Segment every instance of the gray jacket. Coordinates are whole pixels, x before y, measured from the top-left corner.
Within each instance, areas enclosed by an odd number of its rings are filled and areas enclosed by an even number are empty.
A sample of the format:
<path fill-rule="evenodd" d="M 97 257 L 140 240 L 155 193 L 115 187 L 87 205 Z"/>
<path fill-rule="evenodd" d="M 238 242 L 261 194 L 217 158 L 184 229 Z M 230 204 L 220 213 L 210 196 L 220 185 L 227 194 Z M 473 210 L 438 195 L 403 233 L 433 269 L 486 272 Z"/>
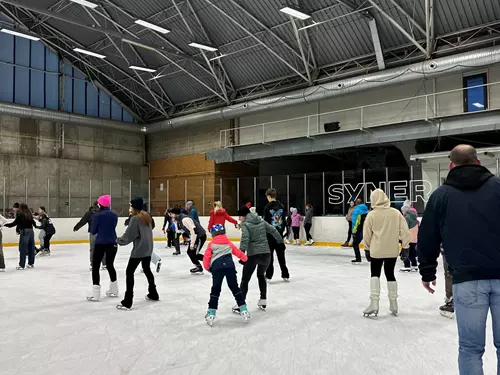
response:
<path fill-rule="evenodd" d="M 314 213 L 312 206 L 311 208 L 307 209 L 305 213 L 304 225 L 305 224 L 312 224 L 312 221 Z"/>
<path fill-rule="evenodd" d="M 267 234 L 271 234 L 278 243 L 283 244 L 283 239 L 277 230 L 271 225 L 266 222 L 255 213 L 249 213 L 246 217 L 242 225 L 242 234 L 240 242 L 240 249 L 249 256 L 270 253 L 270 250 L 267 238 Z"/>
<path fill-rule="evenodd" d="M 132 216 L 125 232 L 122 236 L 117 239 L 118 244 L 122 246 L 127 245 L 133 242 L 133 247 L 130 258 L 140 258 L 151 257 L 153 250 L 153 236 L 152 227 L 141 222 L 137 216 Z"/>

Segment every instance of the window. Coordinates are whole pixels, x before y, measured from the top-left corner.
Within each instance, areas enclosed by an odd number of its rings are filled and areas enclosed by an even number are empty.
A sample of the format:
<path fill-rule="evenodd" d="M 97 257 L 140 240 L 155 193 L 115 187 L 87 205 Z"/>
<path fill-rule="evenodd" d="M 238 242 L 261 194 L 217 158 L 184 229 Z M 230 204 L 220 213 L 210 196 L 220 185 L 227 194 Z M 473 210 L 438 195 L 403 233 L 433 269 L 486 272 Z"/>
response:
<path fill-rule="evenodd" d="M 480 86 L 487 84 L 487 77 L 486 73 L 482 74 L 468 76 L 463 78 L 464 98 L 464 112 L 473 112 L 486 110 L 488 107 L 487 86 Z"/>

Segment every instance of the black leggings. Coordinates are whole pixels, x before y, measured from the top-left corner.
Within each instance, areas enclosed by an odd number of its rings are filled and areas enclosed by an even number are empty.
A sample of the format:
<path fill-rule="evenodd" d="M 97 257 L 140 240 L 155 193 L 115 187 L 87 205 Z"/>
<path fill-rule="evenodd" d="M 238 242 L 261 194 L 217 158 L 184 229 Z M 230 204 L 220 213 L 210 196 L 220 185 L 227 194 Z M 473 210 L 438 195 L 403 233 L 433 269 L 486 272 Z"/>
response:
<path fill-rule="evenodd" d="M 203 260 L 203 254 L 199 254 L 202 249 L 207 238 L 206 234 L 201 236 L 197 236 L 197 238 L 195 242 L 192 246 L 187 252 L 190 259 L 195 266 L 201 267 L 200 260 Z"/>
<path fill-rule="evenodd" d="M 299 239 L 300 235 L 300 227 L 292 227 L 293 232 L 294 236 L 294 239 L 297 240 Z"/>
<path fill-rule="evenodd" d="M 306 239 L 307 241 L 312 240 L 312 236 L 311 236 L 310 232 L 312 225 L 311 223 L 308 223 L 304 224 L 304 227 L 306 235 Z"/>
<path fill-rule="evenodd" d="M 151 255 L 150 257 L 138 258 L 130 258 L 126 270 L 126 293 L 133 293 L 134 285 L 135 283 L 134 274 L 138 266 L 142 263 L 142 267 L 145 275 L 148 281 L 148 285 L 155 285 L 155 279 L 150 267 L 151 259 Z"/>
<path fill-rule="evenodd" d="M 114 262 L 117 252 L 117 244 L 96 244 L 93 255 L 92 270 L 92 277 L 93 285 L 100 285 L 100 275 L 99 271 L 101 262 L 104 256 L 106 256 L 106 264 L 111 283 L 117 280 L 116 271 L 114 267 Z"/>
<path fill-rule="evenodd" d="M 260 292 L 260 299 L 267 299 L 267 292 L 266 271 L 270 265 L 272 254 L 256 254 L 258 255 L 249 256 L 248 259 L 245 263 L 243 269 L 240 287 L 242 294 L 243 299 L 246 299 L 247 294 L 248 290 L 248 284 L 257 267 L 257 275 Z"/>
<path fill-rule="evenodd" d="M 384 271 L 387 281 L 397 281 L 394 274 L 394 270 L 396 265 L 397 258 L 371 258 L 370 269 L 371 267 L 371 277 L 376 277 L 380 278 L 382 269 L 383 266 Z"/>
<path fill-rule="evenodd" d="M 50 241 L 53 235 L 51 234 L 46 234 L 43 240 L 43 247 L 46 251 L 50 252 Z"/>
<path fill-rule="evenodd" d="M 346 243 L 349 243 L 352 236 L 352 221 L 348 221 L 349 226 L 348 229 L 348 234 L 347 238 Z"/>

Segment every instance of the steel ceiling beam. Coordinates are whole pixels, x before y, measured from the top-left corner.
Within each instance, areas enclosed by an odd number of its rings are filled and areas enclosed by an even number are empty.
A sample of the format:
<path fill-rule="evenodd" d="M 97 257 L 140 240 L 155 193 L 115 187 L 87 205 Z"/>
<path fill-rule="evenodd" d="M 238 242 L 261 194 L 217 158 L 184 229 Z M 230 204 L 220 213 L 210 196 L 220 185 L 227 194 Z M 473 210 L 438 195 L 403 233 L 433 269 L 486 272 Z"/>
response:
<path fill-rule="evenodd" d="M 426 38 L 427 54 L 430 59 L 434 51 L 434 0 L 425 0 L 425 6 L 426 28 Z"/>
<path fill-rule="evenodd" d="M 409 34 L 401 25 L 388 14 L 373 0 L 367 0 L 373 7 L 397 29 L 411 42 L 427 57 L 429 57 L 426 49 L 421 46 L 421 44 L 416 41 L 414 37 Z"/>
<path fill-rule="evenodd" d="M 205 2 L 212 6 L 228 19 L 235 25 L 260 44 L 267 50 L 298 75 L 303 78 L 307 82 L 309 82 L 308 78 L 295 67 L 289 63 L 286 59 L 281 56 L 271 48 L 268 45 L 258 38 L 249 30 L 233 17 L 223 10 L 210 0 L 205 0 Z"/>
<path fill-rule="evenodd" d="M 389 0 L 391 4 L 393 4 L 396 9 L 405 16 L 410 23 L 414 26 L 424 35 L 426 35 L 426 30 L 416 22 L 414 18 L 405 11 L 399 3 L 395 0 Z"/>
<path fill-rule="evenodd" d="M 303 61 L 305 71 L 306 71 L 307 76 L 309 85 L 312 85 L 313 83 L 311 72 L 309 68 L 309 63 L 306 57 L 303 46 L 301 36 L 299 33 L 297 26 L 293 17 L 291 16 L 290 15 L 290 20 L 292 24 L 293 29 L 296 40 L 299 47 L 302 63 Z"/>

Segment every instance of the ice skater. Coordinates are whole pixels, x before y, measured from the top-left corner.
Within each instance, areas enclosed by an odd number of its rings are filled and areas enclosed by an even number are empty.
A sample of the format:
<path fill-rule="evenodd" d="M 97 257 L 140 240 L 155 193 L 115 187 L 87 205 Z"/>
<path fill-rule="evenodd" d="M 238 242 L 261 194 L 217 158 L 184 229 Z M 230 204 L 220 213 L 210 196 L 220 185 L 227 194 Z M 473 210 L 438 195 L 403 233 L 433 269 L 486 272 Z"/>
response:
<path fill-rule="evenodd" d="M 310 203 L 309 203 L 307 204 L 306 205 L 306 210 L 304 220 L 304 228 L 306 235 L 306 245 L 310 246 L 314 244 L 315 241 L 313 239 L 310 233 L 312 226 L 313 219 L 314 213 L 314 209 Z"/>
<path fill-rule="evenodd" d="M 407 252 L 404 251 L 403 254 L 404 268 L 400 268 L 400 272 L 418 272 L 417 255 L 417 244 L 419 224 L 417 216 L 415 212 L 411 208 L 410 201 L 405 201 L 405 203 L 402 207 L 401 210 L 406 220 L 410 233 L 410 242 L 409 247 Z"/>
<path fill-rule="evenodd" d="M 229 288 L 233 294 L 238 307 L 238 311 L 245 321 L 249 321 L 250 317 L 244 296 L 238 285 L 237 272 L 232 256 L 233 255 L 240 259 L 243 263 L 247 261 L 247 256 L 239 249 L 227 238 L 225 229 L 222 224 L 216 224 L 211 227 L 212 240 L 209 244 L 205 252 L 203 260 L 204 268 L 212 274 L 212 285 L 207 313 L 205 317 L 207 322 L 211 327 L 216 317 L 216 312 L 218 308 L 218 303 L 224 278 L 225 278 Z"/>
<path fill-rule="evenodd" d="M 154 276 L 150 267 L 151 259 L 153 252 L 153 235 L 152 218 L 144 209 L 143 199 L 139 197 L 131 200 L 130 205 L 130 221 L 124 234 L 116 242 L 121 246 L 125 246 L 133 242 L 133 246 L 126 270 L 126 290 L 124 298 L 116 308 L 121 309 L 130 310 L 133 304 L 134 274 L 140 263 L 142 267 L 148 281 L 148 293 L 146 296 L 146 300 L 159 301 L 159 296 L 156 288 Z"/>
<path fill-rule="evenodd" d="M 293 208 L 290 208 L 291 213 L 292 229 L 294 237 L 294 245 L 300 245 L 300 225 L 301 223 L 304 219 L 304 217 L 299 213 L 297 208 L 291 207 Z"/>
<path fill-rule="evenodd" d="M 210 211 L 210 216 L 208 226 L 209 232 L 214 225 L 219 224 L 223 225 L 225 228 L 225 222 L 227 221 L 233 224 L 237 228 L 239 223 L 235 219 L 228 215 L 226 211 L 223 207 L 221 201 L 215 201 L 214 204 L 214 209 Z"/>
<path fill-rule="evenodd" d="M 40 229 L 40 234 L 44 236 L 40 240 L 40 248 L 38 252 L 37 250 L 36 256 L 43 256 L 51 254 L 50 243 L 52 237 L 56 234 L 56 230 L 51 220 L 47 214 L 45 206 L 39 206 L 38 219 L 40 223 L 40 226 L 36 226 L 37 229 Z"/>
<path fill-rule="evenodd" d="M 363 230 L 364 222 L 368 213 L 368 207 L 364 204 L 362 199 L 358 198 L 356 201 L 356 205 L 353 211 L 352 220 L 352 226 L 353 242 L 352 246 L 354 250 L 355 255 L 355 259 L 351 261 L 353 265 L 354 264 L 361 264 L 361 255 L 359 247 L 363 239 Z M 367 251 L 365 251 L 365 254 L 367 261 L 371 261 Z"/>
<path fill-rule="evenodd" d="M 238 210 L 239 219 L 242 224 L 242 233 L 240 243 L 240 247 L 241 251 L 247 254 L 248 258 L 244 263 L 240 287 L 243 294 L 243 298 L 246 299 L 248 288 L 248 284 L 255 270 L 257 269 L 257 275 L 260 292 L 260 298 L 258 302 L 258 307 L 264 310 L 267 308 L 267 289 L 266 272 L 269 268 L 272 259 L 272 255 L 267 237 L 270 234 L 276 243 L 275 248 L 284 254 L 286 248 L 281 235 L 274 227 L 265 221 L 255 213 L 251 213 L 247 206 L 243 206 Z M 232 312 L 239 312 L 238 306 L 234 306 Z"/>
<path fill-rule="evenodd" d="M 93 255 L 95 246 L 96 235 L 91 233 L 92 220 L 93 216 L 99 211 L 97 200 L 85 213 L 78 223 L 74 226 L 73 231 L 75 232 L 79 230 L 87 224 L 89 236 L 89 244 L 90 250 L 89 248 L 90 258 L 90 270 L 92 270 L 93 259 Z M 102 269 L 105 270 L 106 268 L 106 264 L 105 257 L 103 257 L 102 262 Z"/>
<path fill-rule="evenodd" d="M 171 230 L 172 218 L 171 218 L 169 213 L 172 208 L 170 208 L 165 211 L 164 216 L 164 221 L 162 229 L 163 233 L 167 235 L 167 243 L 166 248 L 170 249 L 173 245 L 173 241 L 176 233 Z"/>
<path fill-rule="evenodd" d="M 199 222 L 184 214 L 182 214 L 179 208 L 174 208 L 171 213 L 171 215 L 176 221 L 178 229 L 185 233 L 189 234 L 190 242 L 187 253 L 191 261 L 195 267 L 189 271 L 193 274 L 203 274 L 203 268 L 199 260 L 203 260 L 203 255 L 200 253 L 207 238 L 205 231 Z"/>
<path fill-rule="evenodd" d="M 268 280 L 272 280 L 274 273 L 274 252 L 276 252 L 281 271 L 281 276 L 284 281 L 289 281 L 290 275 L 286 263 L 285 246 L 281 246 L 283 234 L 285 226 L 285 212 L 284 207 L 280 202 L 276 200 L 277 196 L 277 191 L 273 188 L 271 188 L 266 191 L 266 196 L 268 203 L 265 207 L 263 217 L 265 221 L 276 229 L 280 235 L 281 241 L 276 241 L 274 236 L 268 233 L 267 236 L 269 247 L 271 251 L 271 259 L 270 264 L 266 273 L 266 277 Z"/>
<path fill-rule="evenodd" d="M 6 268 L 5 264 L 5 260 L 3 250 L 3 235 L 1 227 L 2 227 L 9 222 L 8 221 L 4 216 L 0 214 L 0 272 L 5 272 L 5 268 Z"/>
<path fill-rule="evenodd" d="M 33 228 L 37 226 L 30 210 L 26 204 L 23 203 L 19 205 L 19 211 L 15 212 L 15 219 L 13 222 L 5 224 L 4 226 L 9 228 L 16 227 L 16 232 L 20 235 L 19 240 L 19 248 L 20 256 L 19 265 L 15 268 L 18 270 L 24 270 L 26 265 L 26 257 L 28 257 L 28 268 L 33 268 L 35 263 L 35 249 L 34 232 Z"/>
<path fill-rule="evenodd" d="M 448 265 L 442 246 L 441 247 L 441 253 L 443 261 L 443 265 L 445 278 L 445 304 L 439 307 L 440 313 L 443 316 L 452 319 L 454 318 L 454 313 L 453 286 L 453 279 L 452 275 L 451 270 Z"/>
<path fill-rule="evenodd" d="M 117 252 L 117 241 L 116 228 L 118 221 L 118 215 L 110 210 L 111 202 L 111 196 L 107 195 L 103 195 L 97 199 L 99 210 L 92 219 L 91 233 L 96 236 L 94 254 L 92 265 L 92 281 L 93 285 L 92 292 L 87 297 L 87 301 L 99 301 L 101 295 L 100 276 L 99 272 L 100 264 L 104 256 L 106 257 L 106 263 L 110 281 L 110 287 L 106 294 L 109 297 L 118 297 L 118 290 L 117 275 L 114 266 L 114 262 Z"/>
<path fill-rule="evenodd" d="M 348 203 L 350 204 L 347 214 L 345 218 L 348 223 L 348 234 L 347 239 L 343 245 L 341 245 L 342 248 L 346 248 L 351 247 L 350 242 L 352 235 L 352 229 L 353 227 L 352 222 L 352 218 L 353 212 L 355 208 L 355 202 L 356 201 L 352 200 Z"/>
<path fill-rule="evenodd" d="M 394 315 L 398 315 L 398 305 L 397 300 L 398 294 L 398 286 L 395 278 L 394 271 L 399 253 L 399 241 L 401 240 L 403 249 L 407 249 L 410 241 L 410 235 L 406 221 L 399 211 L 390 207 L 390 200 L 382 189 L 377 189 L 372 191 L 370 199 L 373 210 L 367 214 L 363 229 L 363 238 L 367 249 L 369 249 L 371 261 L 370 266 L 371 271 L 370 288 L 370 304 L 363 312 L 364 316 L 378 315 L 379 310 L 380 290 L 380 278 L 383 267 L 387 281 L 388 295 L 390 305 L 389 310 Z"/>

